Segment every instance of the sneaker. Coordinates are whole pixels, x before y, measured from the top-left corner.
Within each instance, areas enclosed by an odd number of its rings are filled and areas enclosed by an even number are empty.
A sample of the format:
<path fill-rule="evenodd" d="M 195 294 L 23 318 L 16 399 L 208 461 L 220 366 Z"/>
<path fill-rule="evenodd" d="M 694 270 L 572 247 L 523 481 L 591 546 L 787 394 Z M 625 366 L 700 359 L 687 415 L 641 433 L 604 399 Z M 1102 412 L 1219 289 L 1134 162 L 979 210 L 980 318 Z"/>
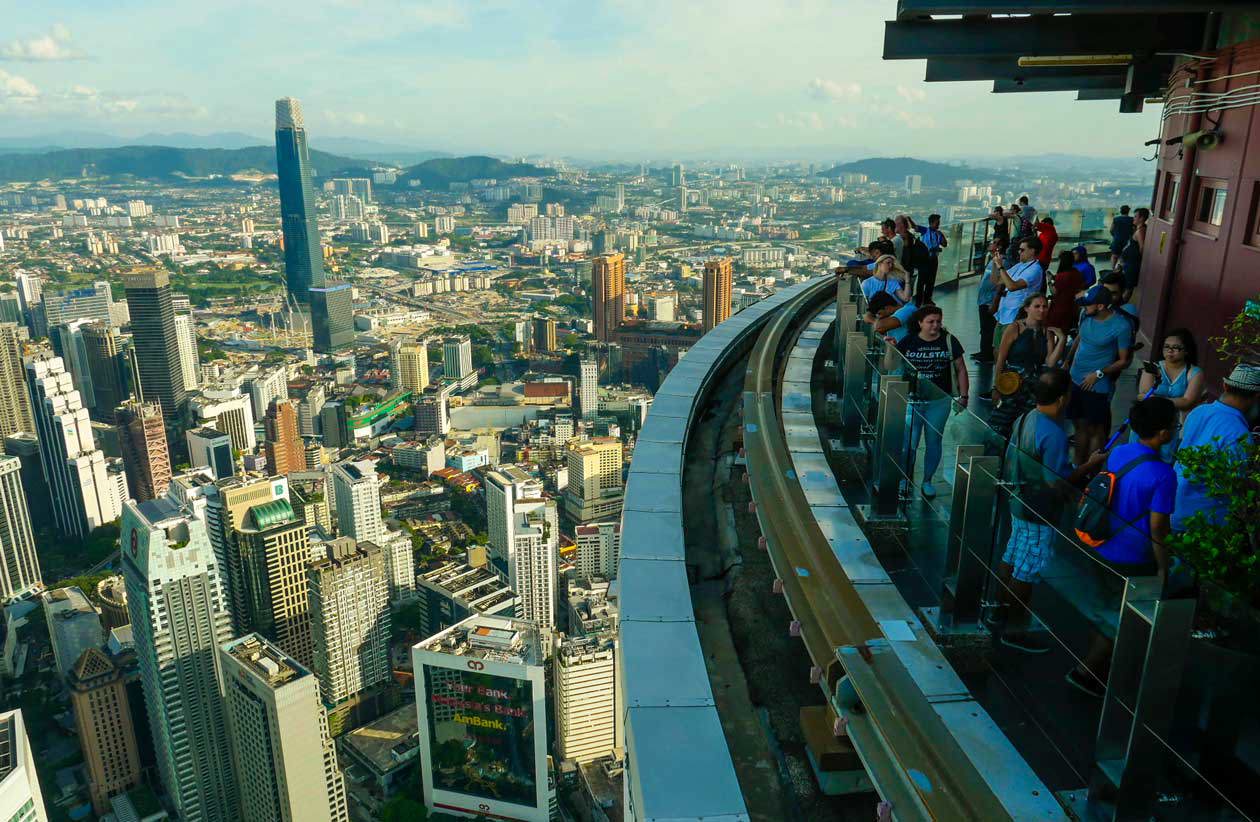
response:
<path fill-rule="evenodd" d="M 1105 687 L 1098 682 L 1091 674 L 1081 672 L 1079 668 L 1074 668 L 1064 677 L 1067 683 L 1078 690 L 1092 697 L 1101 698 L 1105 697 Z"/>
<path fill-rule="evenodd" d="M 929 480 L 925 480 L 922 484 L 921 489 L 923 497 L 930 500 L 936 497 L 937 493 L 933 482 Z"/>
<path fill-rule="evenodd" d="M 1002 605 L 990 608 L 983 618 L 983 624 L 995 633 L 999 632 L 1005 627 L 1007 606 Z"/>
<path fill-rule="evenodd" d="M 1000 639 L 1001 644 L 1024 653 L 1033 654 L 1041 654 L 1046 653 L 1051 649 L 1049 643 L 1039 635 L 1024 631 L 1005 634 Z"/>

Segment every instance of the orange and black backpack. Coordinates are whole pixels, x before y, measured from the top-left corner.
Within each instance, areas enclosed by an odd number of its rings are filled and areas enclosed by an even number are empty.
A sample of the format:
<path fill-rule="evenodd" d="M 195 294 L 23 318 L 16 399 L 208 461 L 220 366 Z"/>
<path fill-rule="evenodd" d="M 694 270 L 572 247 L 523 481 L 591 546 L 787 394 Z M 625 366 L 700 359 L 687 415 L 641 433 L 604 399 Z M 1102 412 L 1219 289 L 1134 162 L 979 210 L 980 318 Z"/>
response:
<path fill-rule="evenodd" d="M 1075 533 L 1082 544 L 1094 548 L 1101 546 L 1115 535 L 1111 510 L 1118 485 L 1121 479 L 1139 465 L 1160 459 L 1157 453 L 1147 450 L 1124 465 L 1116 471 L 1103 470 L 1091 479 L 1082 493 L 1074 519 Z"/>

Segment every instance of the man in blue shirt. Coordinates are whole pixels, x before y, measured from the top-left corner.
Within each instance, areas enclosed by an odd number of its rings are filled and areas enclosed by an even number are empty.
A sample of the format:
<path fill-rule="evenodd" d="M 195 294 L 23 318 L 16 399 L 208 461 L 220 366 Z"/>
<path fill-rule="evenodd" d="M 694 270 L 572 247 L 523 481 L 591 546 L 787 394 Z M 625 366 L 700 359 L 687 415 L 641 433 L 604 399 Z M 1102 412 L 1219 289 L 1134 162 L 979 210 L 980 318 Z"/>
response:
<path fill-rule="evenodd" d="M 896 297 L 887 292 L 876 292 L 867 303 L 867 312 L 863 319 L 874 326 L 876 333 L 891 337 L 896 344 L 906 337 L 909 332 L 909 320 L 919 308 L 913 300 L 900 306 Z"/>
<path fill-rule="evenodd" d="M 1240 364 L 1224 382 L 1224 394 L 1219 400 L 1194 408 L 1187 417 L 1183 426 L 1179 450 L 1207 446 L 1230 450 L 1237 459 L 1239 444 L 1249 436 L 1248 416 L 1256 406 L 1260 393 L 1260 365 Z M 1172 516 L 1172 529 L 1179 531 L 1184 530 L 1188 519 L 1198 512 L 1206 512 L 1211 522 L 1219 524 L 1224 516 L 1225 501 L 1208 496 L 1203 486 L 1187 479 L 1181 464 L 1176 464 L 1177 490 L 1176 506 Z"/>
<path fill-rule="evenodd" d="M 995 304 L 997 296 L 997 285 L 993 278 L 995 261 L 1001 258 L 1005 251 L 1006 241 L 1003 236 L 997 236 L 989 244 L 989 259 L 978 290 L 977 303 L 980 331 L 980 350 L 971 358 L 979 363 L 992 363 L 994 359 Z M 981 392 L 981 397 L 986 396 Z"/>
<path fill-rule="evenodd" d="M 930 214 L 928 220 L 928 227 L 920 230 L 919 238 L 926 249 L 927 255 L 922 262 L 922 267 L 917 280 L 914 302 L 922 305 L 931 301 L 938 269 L 940 252 L 948 245 L 947 237 L 940 231 L 941 214 Z"/>
<path fill-rule="evenodd" d="M 1037 259 L 1041 249 L 1041 242 L 1035 237 L 1024 237 L 1019 242 L 1019 261 L 1008 269 L 1001 257 L 993 257 L 993 272 L 990 279 L 1002 290 L 996 315 L 996 324 L 992 340 L 995 349 L 999 346 L 1005 326 L 1015 321 L 1025 299 L 1031 294 L 1041 291 L 1044 281 L 1044 271 Z"/>
<path fill-rule="evenodd" d="M 1111 499 L 1111 537 L 1095 549 L 1101 563 L 1091 563 L 1091 568 L 1104 579 L 1080 586 L 1100 593 L 1114 586 L 1114 579 L 1141 576 L 1157 576 L 1166 581 L 1169 568 L 1169 558 L 1164 542 L 1171 530 L 1170 517 L 1173 510 L 1177 481 L 1172 468 L 1159 458 L 1160 448 L 1171 440 L 1176 430 L 1178 413 L 1172 401 L 1164 397 L 1152 397 L 1134 404 L 1130 414 L 1130 424 L 1139 441 L 1115 447 L 1107 459 L 1105 470 L 1119 475 Z M 1094 640 L 1082 664 L 1067 674 L 1068 683 L 1093 696 L 1102 697 L 1113 645 L 1115 602 L 1091 602 L 1086 613 L 1108 613 L 1107 620 L 1097 620 Z"/>
<path fill-rule="evenodd" d="M 1111 422 L 1110 405 L 1116 379 L 1130 363 L 1134 341 L 1132 327 L 1126 319 L 1112 310 L 1110 291 L 1100 285 L 1092 288 L 1076 302 L 1086 310 L 1076 339 L 1067 357 L 1073 382 L 1075 386 L 1068 414 L 1074 425 L 1076 464 L 1084 462 L 1090 454 L 1101 449 L 1107 437 Z"/>
<path fill-rule="evenodd" d="M 1097 280 L 1097 273 L 1095 268 L 1089 260 L 1087 248 L 1082 245 L 1078 245 L 1073 250 L 1073 266 L 1081 273 L 1083 285 L 1087 289 L 1093 286 Z"/>
<path fill-rule="evenodd" d="M 1013 488 L 1010 503 L 1011 533 L 999 567 L 999 609 L 988 615 L 985 621 L 1000 636 L 1002 645 L 1027 653 L 1044 653 L 1051 647 L 1039 635 L 1027 632 L 1029 606 L 1034 586 L 1052 555 L 1059 521 L 1070 489 L 1101 463 L 1105 455 L 1099 453 L 1074 471 L 1070 465 L 1068 439 L 1063 417 L 1070 398 L 1072 384 L 1069 374 L 1061 368 L 1048 368 L 1031 385 L 1036 407 L 1017 420 L 1005 455 L 1003 479 Z"/>

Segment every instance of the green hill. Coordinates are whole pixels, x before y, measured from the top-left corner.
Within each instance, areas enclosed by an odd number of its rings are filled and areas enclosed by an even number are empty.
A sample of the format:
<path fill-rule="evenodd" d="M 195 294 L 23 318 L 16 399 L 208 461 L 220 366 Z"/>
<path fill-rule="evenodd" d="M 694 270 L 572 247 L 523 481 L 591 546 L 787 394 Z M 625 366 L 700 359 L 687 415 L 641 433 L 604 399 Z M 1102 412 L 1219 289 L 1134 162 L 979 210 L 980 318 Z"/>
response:
<path fill-rule="evenodd" d="M 125 146 L 117 148 L 57 150 L 41 153 L 0 154 L 0 182 L 73 178 L 83 176 L 131 176 L 142 179 L 169 181 L 180 176 L 195 177 L 232 174 L 246 171 L 275 172 L 275 149 L 269 145 L 235 149 L 194 149 L 159 146 Z M 309 153 L 317 175 L 323 177 L 345 172 L 365 172 L 371 165 L 370 161 L 348 158 L 313 150 Z"/>
<path fill-rule="evenodd" d="M 555 175 L 553 170 L 524 163 L 506 163 L 494 158 L 482 156 L 471 156 L 455 158 L 435 158 L 408 168 L 400 181 L 404 185 L 411 180 L 418 180 L 423 187 L 434 189 L 443 189 L 453 182 L 466 182 L 476 179 L 505 179 L 513 177 L 547 177 Z"/>
<path fill-rule="evenodd" d="M 838 177 L 847 173 L 867 174 L 869 181 L 901 184 L 907 175 L 921 175 L 923 186 L 947 186 L 960 179 L 998 179 L 1010 176 L 1001 172 L 989 169 L 932 162 L 909 157 L 893 158 L 869 158 L 838 165 L 818 174 L 824 177 Z"/>

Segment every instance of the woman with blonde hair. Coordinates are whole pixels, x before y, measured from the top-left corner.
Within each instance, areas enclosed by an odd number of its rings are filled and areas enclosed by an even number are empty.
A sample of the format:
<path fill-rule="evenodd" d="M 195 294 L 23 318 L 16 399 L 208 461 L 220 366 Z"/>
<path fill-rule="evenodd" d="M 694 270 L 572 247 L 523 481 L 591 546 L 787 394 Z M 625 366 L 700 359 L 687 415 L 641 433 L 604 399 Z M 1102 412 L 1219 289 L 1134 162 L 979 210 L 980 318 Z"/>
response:
<path fill-rule="evenodd" d="M 876 293 L 885 292 L 892 294 L 902 304 L 908 302 L 911 296 L 908 288 L 909 276 L 896 257 L 890 254 L 884 254 L 876 259 L 873 268 L 872 275 L 864 280 L 861 285 L 864 298 L 869 301 Z"/>

